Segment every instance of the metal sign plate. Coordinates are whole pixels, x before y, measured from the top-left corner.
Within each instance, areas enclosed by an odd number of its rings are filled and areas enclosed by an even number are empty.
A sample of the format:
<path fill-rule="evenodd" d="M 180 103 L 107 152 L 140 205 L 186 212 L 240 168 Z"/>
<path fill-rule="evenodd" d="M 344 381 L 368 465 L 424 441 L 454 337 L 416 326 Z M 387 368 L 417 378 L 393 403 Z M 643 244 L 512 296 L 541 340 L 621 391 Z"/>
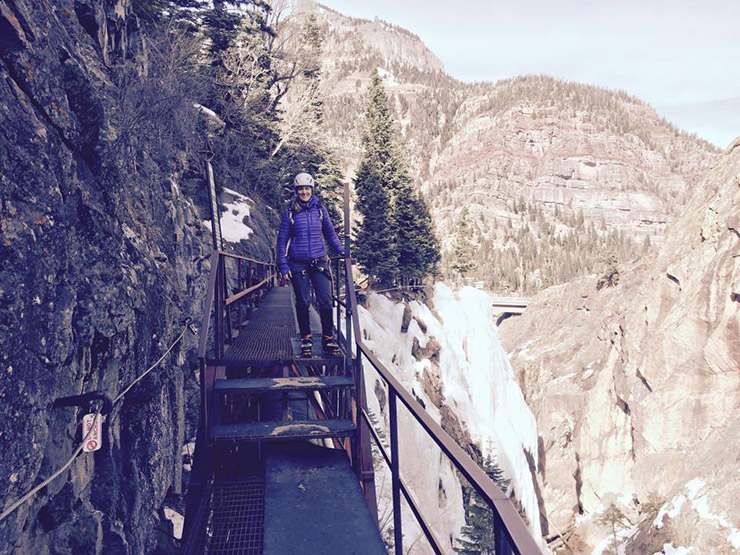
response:
<path fill-rule="evenodd" d="M 91 452 L 99 450 L 102 444 L 102 415 L 99 415 L 97 419 L 95 419 L 95 414 L 88 414 L 83 417 L 82 433 L 84 439 L 92 427 L 92 431 L 83 444 L 83 452 Z"/>

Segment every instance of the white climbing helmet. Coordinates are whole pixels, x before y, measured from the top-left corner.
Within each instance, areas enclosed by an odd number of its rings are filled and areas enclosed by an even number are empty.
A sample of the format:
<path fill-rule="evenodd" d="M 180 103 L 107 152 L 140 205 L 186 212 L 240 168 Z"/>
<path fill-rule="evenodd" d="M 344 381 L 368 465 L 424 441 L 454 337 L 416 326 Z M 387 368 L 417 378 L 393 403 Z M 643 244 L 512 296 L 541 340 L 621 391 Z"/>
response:
<path fill-rule="evenodd" d="M 307 186 L 313 188 L 314 186 L 314 178 L 309 174 L 304 172 L 296 175 L 293 181 L 293 187 L 303 187 Z"/>

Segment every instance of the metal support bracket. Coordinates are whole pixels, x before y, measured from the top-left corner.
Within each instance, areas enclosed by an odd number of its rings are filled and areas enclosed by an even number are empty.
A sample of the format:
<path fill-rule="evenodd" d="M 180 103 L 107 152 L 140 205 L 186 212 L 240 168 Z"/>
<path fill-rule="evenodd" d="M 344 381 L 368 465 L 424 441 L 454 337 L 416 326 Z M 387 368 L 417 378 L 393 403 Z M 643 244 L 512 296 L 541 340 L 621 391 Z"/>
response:
<path fill-rule="evenodd" d="M 88 408 L 94 401 L 103 401 L 103 406 L 101 410 L 101 415 L 105 416 L 112 410 L 112 400 L 108 395 L 102 392 L 97 391 L 79 395 L 63 397 L 56 399 L 53 404 L 53 408 L 74 406 Z"/>

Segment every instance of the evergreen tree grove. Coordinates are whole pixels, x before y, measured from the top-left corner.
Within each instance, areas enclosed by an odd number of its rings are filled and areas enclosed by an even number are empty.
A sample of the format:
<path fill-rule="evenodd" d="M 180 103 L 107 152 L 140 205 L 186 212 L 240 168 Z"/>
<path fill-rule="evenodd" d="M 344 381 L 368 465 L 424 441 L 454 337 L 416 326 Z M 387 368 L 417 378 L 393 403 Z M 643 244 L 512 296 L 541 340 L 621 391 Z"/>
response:
<path fill-rule="evenodd" d="M 433 232 L 431 218 L 427 204 L 418 192 L 414 191 L 408 179 L 404 179 L 398 186 L 396 190 L 394 209 L 394 222 L 397 229 L 397 236 L 399 277 L 404 281 L 420 279 L 433 272 L 440 258 L 439 244 Z"/>
<path fill-rule="evenodd" d="M 363 156 L 355 183 L 357 198 L 357 208 L 363 217 L 356 232 L 354 253 L 363 271 L 383 285 L 388 286 L 400 281 L 405 283 L 413 279 L 420 279 L 434 271 L 439 260 L 439 245 L 433 231 L 431 218 L 428 207 L 422 196 L 413 187 L 394 135 L 393 122 L 387 96 L 377 71 L 372 74 L 367 96 L 367 105 L 365 113 L 365 127 L 362 139 Z"/>
<path fill-rule="evenodd" d="M 468 224 L 468 211 L 466 206 L 461 214 L 456 223 L 455 234 L 455 238 L 451 255 L 451 260 L 450 269 L 458 276 L 464 276 L 476 268 L 475 255 L 470 235 L 470 228 Z"/>
<path fill-rule="evenodd" d="M 382 181 L 378 171 L 370 160 L 362 160 L 356 180 L 357 208 L 363 216 L 363 220 L 356 234 L 356 246 L 354 250 L 354 254 L 364 272 L 373 277 L 383 285 L 388 286 L 393 284 L 398 274 L 398 254 L 396 242 L 396 234 L 392 225 L 390 192 Z"/>

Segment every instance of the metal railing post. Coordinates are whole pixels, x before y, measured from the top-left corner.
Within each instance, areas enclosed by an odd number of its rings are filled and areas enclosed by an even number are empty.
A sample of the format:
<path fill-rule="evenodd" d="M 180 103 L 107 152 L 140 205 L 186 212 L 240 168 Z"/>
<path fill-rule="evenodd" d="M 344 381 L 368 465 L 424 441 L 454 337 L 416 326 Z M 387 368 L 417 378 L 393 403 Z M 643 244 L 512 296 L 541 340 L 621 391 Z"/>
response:
<path fill-rule="evenodd" d="M 237 259 L 237 290 L 240 290 L 243 286 L 242 280 L 243 280 L 242 264 L 242 260 Z M 237 331 L 238 335 L 241 335 L 243 320 L 242 305 L 241 301 L 238 305 L 237 314 L 238 321 L 237 326 Z"/>
<path fill-rule="evenodd" d="M 345 375 L 349 372 L 352 367 L 352 356 L 353 326 L 352 320 L 353 316 L 352 304 L 350 300 L 350 287 L 354 287 L 348 266 L 350 266 L 348 257 L 345 261 L 345 339 L 346 343 L 345 358 Z M 356 357 L 360 358 L 360 352 L 358 348 Z"/>
<path fill-rule="evenodd" d="M 201 413 L 203 427 L 206 435 L 209 434 L 209 427 L 210 423 L 208 418 L 209 400 L 206 394 L 206 363 L 205 358 L 199 358 L 200 380 Z"/>
<path fill-rule="evenodd" d="M 251 287 L 254 283 L 254 271 L 253 266 L 251 261 L 249 261 L 248 264 L 247 287 Z M 247 307 L 247 317 L 250 318 L 254 309 L 255 305 L 251 296 L 248 300 Z"/>
<path fill-rule="evenodd" d="M 516 552 L 512 549 L 512 546 L 508 538 L 500 516 L 496 512 L 492 510 L 493 517 L 494 539 L 495 553 L 498 555 L 515 555 Z"/>
<path fill-rule="evenodd" d="M 352 456 L 353 467 L 358 478 L 362 484 L 362 465 L 363 467 L 361 452 L 362 439 L 361 414 L 361 399 L 359 389 L 359 383 L 357 377 L 362 370 L 361 365 L 361 357 L 359 353 L 356 359 L 354 368 L 355 376 L 354 407 L 350 407 L 354 409 L 352 417 L 356 426 L 356 438 Z"/>
<path fill-rule="evenodd" d="M 339 337 L 341 310 L 341 306 L 339 302 L 340 292 L 341 287 L 340 283 L 341 277 L 340 272 L 341 266 L 339 257 L 335 260 L 334 277 L 334 292 L 336 300 L 336 311 L 335 309 L 336 316 L 337 338 Z"/>
<path fill-rule="evenodd" d="M 391 467 L 392 489 L 395 551 L 396 555 L 403 555 L 402 540 L 402 526 L 401 511 L 400 488 L 399 445 L 398 447 L 397 412 L 396 391 L 389 387 L 389 419 L 391 451 Z"/>
<path fill-rule="evenodd" d="M 224 353 L 224 323 L 223 318 L 225 306 L 224 305 L 224 287 L 222 283 L 223 277 L 223 261 L 221 256 L 217 261 L 218 265 L 216 282 L 215 287 L 215 325 L 214 350 L 217 358 L 222 358 Z"/>
<path fill-rule="evenodd" d="M 345 364 L 345 374 L 347 374 L 351 371 L 352 365 L 352 324 L 351 320 L 353 315 L 349 303 L 345 308 L 345 337 L 346 341 Z M 359 349 L 357 355 L 359 358 Z"/>
<path fill-rule="evenodd" d="M 225 325 L 222 329 L 224 330 L 224 345 L 227 339 L 231 344 L 232 335 L 231 307 L 227 305 L 225 301 L 228 297 L 228 281 L 226 271 L 226 256 L 221 256 L 222 266 L 221 266 L 223 285 L 223 302 L 222 309 L 224 313 Z"/>

